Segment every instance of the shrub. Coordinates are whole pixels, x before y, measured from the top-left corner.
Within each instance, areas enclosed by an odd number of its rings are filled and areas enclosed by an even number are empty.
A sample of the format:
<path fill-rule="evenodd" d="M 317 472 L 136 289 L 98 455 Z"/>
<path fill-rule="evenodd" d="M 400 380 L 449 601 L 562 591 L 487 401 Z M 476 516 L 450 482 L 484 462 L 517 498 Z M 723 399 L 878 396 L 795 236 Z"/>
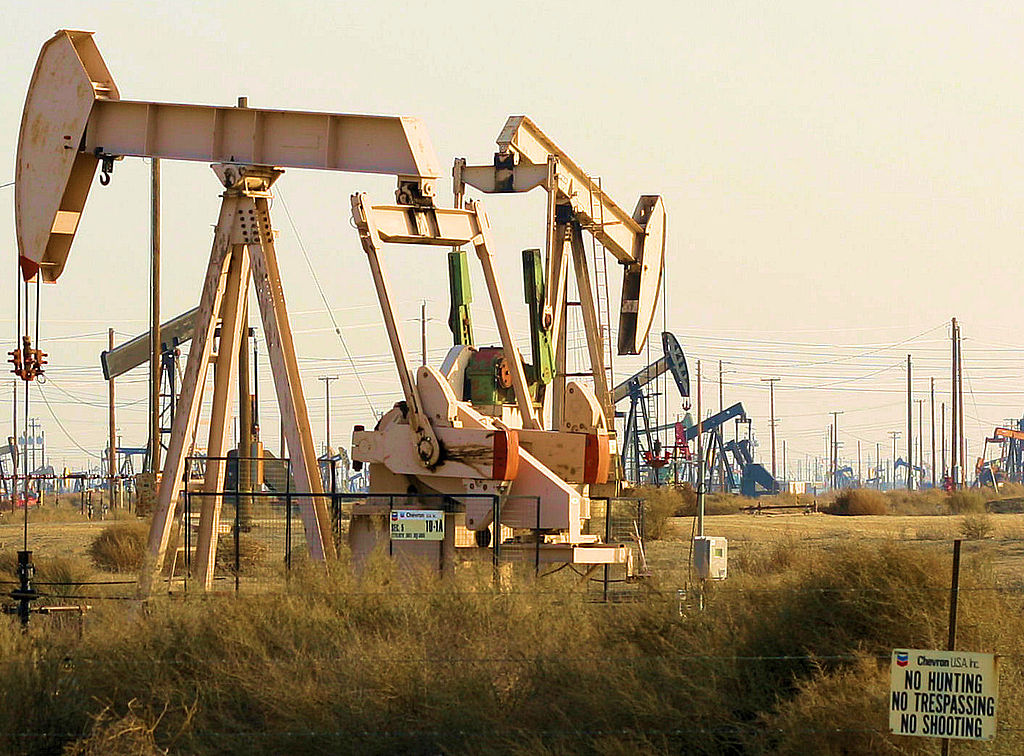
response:
<path fill-rule="evenodd" d="M 988 514 L 970 514 L 965 516 L 961 521 L 959 525 L 959 531 L 967 540 L 979 540 L 987 538 L 993 532 L 993 524 Z"/>
<path fill-rule="evenodd" d="M 89 547 L 88 552 L 93 562 L 98 568 L 114 572 L 131 572 L 142 568 L 148 540 L 148 524 L 141 522 L 131 522 L 129 523 L 118 523 L 104 528 Z"/>
<path fill-rule="evenodd" d="M 848 489 L 839 493 L 834 500 L 828 506 L 826 510 L 829 514 L 855 516 L 878 515 L 888 514 L 889 508 L 884 495 L 880 492 L 872 489 Z"/>
<path fill-rule="evenodd" d="M 39 592 L 47 596 L 60 597 L 76 594 L 84 583 L 88 582 L 93 576 L 92 567 L 82 559 L 73 557 L 50 557 L 34 555 L 32 563 L 35 569 L 35 581 L 40 584 L 47 583 L 58 585 L 37 585 Z M 0 554 L 0 572 L 5 580 L 13 581 L 17 580 L 17 553 L 13 551 L 5 551 Z"/>
<path fill-rule="evenodd" d="M 932 515 L 948 513 L 948 496 L 945 491 L 937 488 L 931 488 L 922 490 L 915 490 L 897 489 L 888 491 L 884 494 L 892 513 L 902 515 Z"/>
<path fill-rule="evenodd" d="M 986 501 L 984 496 L 981 492 L 974 490 L 960 490 L 950 494 L 948 498 L 948 505 L 951 512 L 955 514 L 980 513 L 986 511 Z"/>
<path fill-rule="evenodd" d="M 641 486 L 623 491 L 623 496 L 644 499 L 644 516 L 646 537 L 655 540 L 661 539 L 669 535 L 669 518 L 679 516 L 685 507 L 686 497 L 686 492 L 670 487 Z"/>

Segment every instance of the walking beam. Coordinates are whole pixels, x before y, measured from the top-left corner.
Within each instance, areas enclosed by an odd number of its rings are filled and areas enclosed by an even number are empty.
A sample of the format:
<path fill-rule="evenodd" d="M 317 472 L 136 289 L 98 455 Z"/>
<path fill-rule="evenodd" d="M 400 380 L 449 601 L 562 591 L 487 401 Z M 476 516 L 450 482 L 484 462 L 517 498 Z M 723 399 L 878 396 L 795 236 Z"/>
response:
<path fill-rule="evenodd" d="M 573 219 L 593 235 L 623 267 L 623 282 L 621 291 L 618 354 L 638 354 L 644 345 L 652 323 L 661 283 L 665 252 L 666 214 L 661 198 L 656 195 L 641 195 L 631 215 L 604 193 L 600 182 L 585 171 L 526 116 L 510 116 L 497 139 L 498 148 L 491 165 L 469 166 L 464 158 L 456 159 L 453 170 L 455 196 L 463 196 L 466 184 L 486 193 L 526 192 L 538 187 L 548 192 L 546 216 L 546 244 L 549 261 L 554 260 L 553 251 L 558 243 L 555 224 Z M 545 306 L 545 316 L 551 325 L 556 317 L 555 290 L 549 275 L 548 300 Z"/>
<path fill-rule="evenodd" d="M 413 244 L 450 247 L 472 244 L 481 263 L 502 345 L 509 366 L 518 408 L 522 417 L 524 428 L 541 428 L 530 396 L 521 357 L 514 341 L 504 305 L 503 295 L 493 267 L 489 223 L 480 202 L 468 201 L 466 210 L 439 208 L 420 209 L 401 206 L 368 206 L 364 194 L 354 194 L 352 198 L 353 219 L 369 261 L 407 403 L 421 430 L 413 429 L 417 436 L 417 444 L 432 450 L 431 465 L 437 458 L 434 449 L 436 442 L 425 437 L 430 424 L 420 405 L 406 361 L 379 256 L 381 243 Z"/>
<path fill-rule="evenodd" d="M 102 167 L 101 182 L 107 183 L 116 158 L 132 156 L 282 168 L 303 168 L 397 175 L 399 203 L 431 204 L 440 167 L 422 122 L 415 118 L 195 105 L 123 100 L 90 32 L 63 29 L 41 47 L 23 110 L 16 162 L 15 213 L 21 269 L 26 280 L 40 271 L 44 281 L 56 281 L 64 268 L 97 167 Z"/>

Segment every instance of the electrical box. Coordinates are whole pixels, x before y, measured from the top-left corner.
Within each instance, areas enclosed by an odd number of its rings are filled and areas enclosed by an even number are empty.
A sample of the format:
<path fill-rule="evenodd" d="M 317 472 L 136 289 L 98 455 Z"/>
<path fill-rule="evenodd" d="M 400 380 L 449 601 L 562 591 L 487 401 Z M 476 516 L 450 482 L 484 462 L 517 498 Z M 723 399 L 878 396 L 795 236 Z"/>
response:
<path fill-rule="evenodd" d="M 694 539 L 694 562 L 695 570 L 699 579 L 725 580 L 727 576 L 727 541 L 724 537 L 698 536 Z"/>

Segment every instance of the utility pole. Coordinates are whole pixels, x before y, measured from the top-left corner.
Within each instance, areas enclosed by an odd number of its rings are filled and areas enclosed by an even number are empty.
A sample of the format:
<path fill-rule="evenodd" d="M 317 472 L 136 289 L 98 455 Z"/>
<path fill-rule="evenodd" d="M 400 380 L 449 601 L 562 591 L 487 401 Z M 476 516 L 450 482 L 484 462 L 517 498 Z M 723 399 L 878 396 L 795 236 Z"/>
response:
<path fill-rule="evenodd" d="M 907 466 L 907 490 L 913 490 L 913 440 L 912 417 L 912 374 L 911 355 L 907 354 L 907 359 Z"/>
<path fill-rule="evenodd" d="M 923 406 L 925 399 L 915 399 L 918 404 L 919 409 L 918 418 L 918 467 L 922 468 L 921 477 L 922 475 L 922 480 L 917 481 L 919 486 L 923 486 L 923 466 L 924 462 L 923 449 Z"/>
<path fill-rule="evenodd" d="M 936 441 L 935 418 L 935 377 L 930 378 L 930 412 L 931 418 L 930 422 L 931 430 L 931 479 L 932 487 L 936 488 Z"/>
<path fill-rule="evenodd" d="M 698 465 L 697 500 L 697 536 L 704 536 L 704 463 L 702 433 L 703 433 L 701 388 L 701 362 L 698 358 L 697 363 L 697 422 L 698 428 L 697 443 Z"/>
<path fill-rule="evenodd" d="M 880 451 L 880 443 L 876 441 L 876 455 L 875 459 L 876 467 L 875 471 L 876 483 L 876 488 L 881 490 L 882 486 L 882 469 Z"/>
<path fill-rule="evenodd" d="M 783 439 L 782 444 L 782 479 L 788 481 L 787 462 L 787 443 L 785 439 Z"/>
<path fill-rule="evenodd" d="M 110 506 L 114 507 L 115 495 L 115 478 L 117 467 L 117 457 L 115 415 L 115 396 L 114 377 L 108 380 L 108 419 L 109 445 L 108 468 L 108 488 L 110 496 Z M 108 328 L 108 348 L 113 351 L 114 345 L 114 328 Z"/>
<path fill-rule="evenodd" d="M 322 376 L 317 379 L 325 383 L 325 396 L 326 400 L 325 415 L 325 454 L 330 454 L 330 382 L 338 380 L 338 376 Z"/>
<path fill-rule="evenodd" d="M 957 375 L 957 356 L 958 346 L 957 331 L 958 327 L 956 318 L 953 318 L 951 332 L 951 444 L 951 472 L 952 484 L 954 488 L 959 488 L 958 418 Z"/>
<path fill-rule="evenodd" d="M 945 426 L 946 424 L 946 407 L 945 402 L 941 402 L 941 422 L 940 435 L 942 439 L 941 458 L 943 479 L 948 475 L 947 465 L 946 444 Z"/>
<path fill-rule="evenodd" d="M 150 472 L 156 473 L 160 468 L 160 390 L 162 349 L 160 316 L 161 308 L 161 236 L 160 191 L 161 179 L 159 158 L 151 158 L 151 284 L 149 399 L 149 456 Z M 171 396 L 172 405 L 175 398 Z"/>
<path fill-rule="evenodd" d="M 857 445 L 858 462 L 857 471 L 857 487 L 859 488 L 863 487 L 862 478 L 862 469 L 861 446 L 861 442 L 858 438 Z"/>
<path fill-rule="evenodd" d="M 896 470 L 897 448 L 897 440 L 901 434 L 899 431 L 890 431 L 889 434 L 893 441 L 892 470 L 891 481 L 892 479 L 892 487 L 896 488 Z"/>
<path fill-rule="evenodd" d="M 832 461 L 832 486 L 834 490 L 838 490 L 839 486 L 839 456 L 838 425 L 838 416 L 845 413 L 842 411 L 830 411 L 833 419 L 832 428 L 832 447 L 831 451 Z"/>
<path fill-rule="evenodd" d="M 776 438 L 775 429 L 776 423 L 774 405 L 774 384 L 780 380 L 779 376 L 778 377 L 762 378 L 761 381 L 769 383 L 770 397 L 770 407 L 771 455 L 771 468 L 772 478 L 776 480 Z"/>
<path fill-rule="evenodd" d="M 960 456 L 959 460 L 961 480 L 960 487 L 966 486 L 967 463 L 967 448 L 964 415 L 964 406 L 962 356 L 962 340 L 961 329 L 958 322 L 956 329 L 957 356 L 956 361 L 958 404 L 959 452 Z"/>
<path fill-rule="evenodd" d="M 723 365 L 723 361 L 719 359 L 719 378 L 718 382 L 719 386 L 719 413 L 724 410 Z"/>

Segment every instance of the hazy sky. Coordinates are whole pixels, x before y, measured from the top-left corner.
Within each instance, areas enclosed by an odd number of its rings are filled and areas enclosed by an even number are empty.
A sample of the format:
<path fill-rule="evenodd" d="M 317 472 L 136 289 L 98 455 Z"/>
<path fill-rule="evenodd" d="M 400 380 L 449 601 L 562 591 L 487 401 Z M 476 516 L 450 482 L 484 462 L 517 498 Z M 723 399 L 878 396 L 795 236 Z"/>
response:
<path fill-rule="evenodd" d="M 613 3 L 276 3 L 10 2 L 0 2 L 6 33 L 0 83 L 0 184 L 12 180 L 21 107 L 39 47 L 58 28 L 91 29 L 124 98 L 226 104 L 245 94 L 251 106 L 412 115 L 423 117 L 446 173 L 455 156 L 486 163 L 507 115 L 527 113 L 630 210 L 641 193 L 663 194 L 669 213 L 666 313 L 656 319 L 678 336 L 692 363 L 699 358 L 717 382 L 717 360 L 725 359 L 725 402 L 744 401 L 767 454 L 767 392 L 760 377 L 781 376 L 775 402 L 792 461 L 822 452 L 829 410 L 838 410 L 848 459 L 861 439 L 866 456 L 892 454 L 887 430 L 906 430 L 904 358 L 913 353 L 916 397 L 925 397 L 928 376 L 936 376 L 939 400 L 948 399 L 948 319 L 956 315 L 963 323 L 968 423 L 972 451 L 1002 418 L 1021 415 L 1024 336 L 1016 260 L 1024 209 L 1024 59 L 1024 7 L 1014 3 L 949 2 Z M 112 325 L 121 341 L 146 327 L 148 308 L 148 164 L 132 158 L 118 163 L 111 187 L 94 185 L 67 268 L 57 285 L 44 288 L 42 345 L 50 354 L 50 380 L 42 391 L 67 431 L 58 428 L 34 391 L 32 413 L 43 421 L 54 462 L 79 467 L 105 443 L 105 388 L 97 359 Z M 324 406 L 320 375 L 340 375 L 332 401 L 333 441 L 347 440 L 352 424 L 373 421 L 299 248 L 301 240 L 379 411 L 400 397 L 365 259 L 349 222 L 348 195 L 357 190 L 389 202 L 392 179 L 291 170 L 280 180 L 274 209 L 282 267 L 316 435 L 322 441 Z M 175 314 L 196 304 L 217 211 L 219 185 L 206 165 L 164 162 L 164 313 Z M 385 254 L 412 353 L 417 352 L 419 301 L 427 300 L 432 361 L 439 362 L 448 343 L 445 257 L 394 247 Z M 519 249 L 543 244 L 543 195 L 488 198 L 506 292 L 518 324 L 524 324 Z M 119 382 L 118 421 L 126 446 L 145 443 L 144 374 Z M 12 267 L 0 284 L 13 349 L 13 190 L 0 188 L 0 239 Z M 478 341 L 498 340 L 486 323 L 486 296 L 477 276 Z M 276 409 L 264 406 L 266 441 L 276 447 Z M 620 379 L 645 362 L 637 358 L 615 363 Z M 682 410 L 672 393 L 663 400 L 670 417 Z M 704 388 L 717 407 L 717 384 L 708 380 Z M 440 194 L 450 203 L 450 182 L 445 179 Z"/>

